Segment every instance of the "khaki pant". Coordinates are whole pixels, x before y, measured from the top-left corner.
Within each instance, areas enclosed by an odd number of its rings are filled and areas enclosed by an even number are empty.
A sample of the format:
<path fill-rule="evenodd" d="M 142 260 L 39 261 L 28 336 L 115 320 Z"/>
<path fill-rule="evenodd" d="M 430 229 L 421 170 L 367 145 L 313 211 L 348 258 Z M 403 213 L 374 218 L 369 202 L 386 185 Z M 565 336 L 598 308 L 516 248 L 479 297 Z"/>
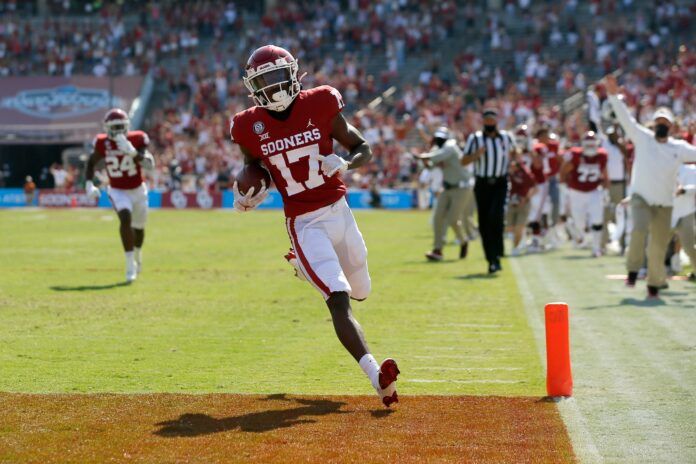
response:
<path fill-rule="evenodd" d="M 625 196 L 625 181 L 617 182 L 613 181 L 610 183 L 609 190 L 610 204 L 605 205 L 604 214 L 604 226 L 602 234 L 602 246 L 605 247 L 609 240 L 607 225 L 610 221 L 616 223 L 615 212 L 616 207 Z"/>
<path fill-rule="evenodd" d="M 462 227 L 463 225 L 464 232 L 468 240 L 474 240 L 478 235 L 478 229 L 474 220 L 474 216 L 476 207 L 475 198 L 472 188 L 466 188 L 463 208 Z"/>
<path fill-rule="evenodd" d="M 458 240 L 462 243 L 466 240 L 463 232 L 462 223 L 462 212 L 465 202 L 467 192 L 471 189 L 457 188 L 442 191 L 438 197 L 437 200 L 433 217 L 434 237 L 434 249 L 440 250 L 444 247 L 448 226 L 453 229 Z"/>
<path fill-rule="evenodd" d="M 674 230 L 677 232 L 682 247 L 689 258 L 693 271 L 696 272 L 696 255 L 694 226 L 696 221 L 693 213 L 690 215 L 680 218 Z"/>
<path fill-rule="evenodd" d="M 664 263 L 667 247 L 672 235 L 671 230 L 671 221 L 672 207 L 648 205 L 640 195 L 633 194 L 631 200 L 631 210 L 633 225 L 627 256 L 626 266 L 629 272 L 638 272 L 642 266 L 645 259 L 645 241 L 649 234 L 647 257 L 648 266 L 647 285 L 658 287 L 666 283 L 666 273 Z"/>

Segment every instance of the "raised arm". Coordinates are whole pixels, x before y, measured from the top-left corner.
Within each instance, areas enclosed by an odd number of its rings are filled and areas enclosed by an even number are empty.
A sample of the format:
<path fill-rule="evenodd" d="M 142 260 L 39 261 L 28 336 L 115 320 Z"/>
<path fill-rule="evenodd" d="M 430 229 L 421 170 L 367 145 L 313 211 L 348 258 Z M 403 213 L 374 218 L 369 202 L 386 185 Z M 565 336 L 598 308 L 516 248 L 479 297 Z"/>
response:
<path fill-rule="evenodd" d="M 646 128 L 638 123 L 634 117 L 630 113 L 626 105 L 619 96 L 619 88 L 615 76 L 609 75 L 604 78 L 609 101 L 618 121 L 624 130 L 628 138 L 636 142 L 637 138 L 642 134 L 646 134 L 652 137 L 652 133 Z"/>

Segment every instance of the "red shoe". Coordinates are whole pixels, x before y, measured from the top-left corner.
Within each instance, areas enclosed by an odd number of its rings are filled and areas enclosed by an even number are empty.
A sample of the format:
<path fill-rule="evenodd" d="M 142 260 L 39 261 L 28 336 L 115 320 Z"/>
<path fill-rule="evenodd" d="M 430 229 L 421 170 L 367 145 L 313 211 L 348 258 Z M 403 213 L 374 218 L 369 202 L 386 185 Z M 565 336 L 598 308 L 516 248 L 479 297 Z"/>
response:
<path fill-rule="evenodd" d="M 379 379 L 380 391 L 378 392 L 383 403 L 387 407 L 394 403 L 398 403 L 398 396 L 396 390 L 396 385 L 397 377 L 400 372 L 397 365 L 396 361 L 390 358 L 386 358 L 382 363 L 380 367 Z"/>

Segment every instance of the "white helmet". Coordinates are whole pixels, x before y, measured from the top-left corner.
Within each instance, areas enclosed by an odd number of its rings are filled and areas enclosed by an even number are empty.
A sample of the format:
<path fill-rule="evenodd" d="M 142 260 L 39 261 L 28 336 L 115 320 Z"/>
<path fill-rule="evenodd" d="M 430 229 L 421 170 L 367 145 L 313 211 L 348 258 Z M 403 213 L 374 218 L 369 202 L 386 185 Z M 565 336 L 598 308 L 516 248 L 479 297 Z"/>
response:
<path fill-rule="evenodd" d="M 596 156 L 601 145 L 601 143 L 599 139 L 596 135 L 594 131 L 589 131 L 585 133 L 582 142 L 582 146 L 583 154 L 590 156 Z"/>

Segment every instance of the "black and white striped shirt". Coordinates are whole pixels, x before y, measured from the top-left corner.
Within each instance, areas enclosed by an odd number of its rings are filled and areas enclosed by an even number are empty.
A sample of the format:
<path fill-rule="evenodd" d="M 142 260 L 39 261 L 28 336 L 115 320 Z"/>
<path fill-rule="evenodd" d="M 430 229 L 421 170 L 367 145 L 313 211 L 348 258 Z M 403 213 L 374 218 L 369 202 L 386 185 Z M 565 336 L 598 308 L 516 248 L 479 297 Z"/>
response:
<path fill-rule="evenodd" d="M 490 178 L 493 177 L 502 177 L 508 175 L 508 169 L 511 153 L 515 148 L 514 138 L 506 130 L 500 130 L 496 135 L 492 137 L 482 131 L 477 131 L 469 135 L 464 150 L 465 156 L 473 155 L 480 147 L 485 146 L 486 150 L 483 156 L 474 163 L 474 173 L 476 177 Z"/>

